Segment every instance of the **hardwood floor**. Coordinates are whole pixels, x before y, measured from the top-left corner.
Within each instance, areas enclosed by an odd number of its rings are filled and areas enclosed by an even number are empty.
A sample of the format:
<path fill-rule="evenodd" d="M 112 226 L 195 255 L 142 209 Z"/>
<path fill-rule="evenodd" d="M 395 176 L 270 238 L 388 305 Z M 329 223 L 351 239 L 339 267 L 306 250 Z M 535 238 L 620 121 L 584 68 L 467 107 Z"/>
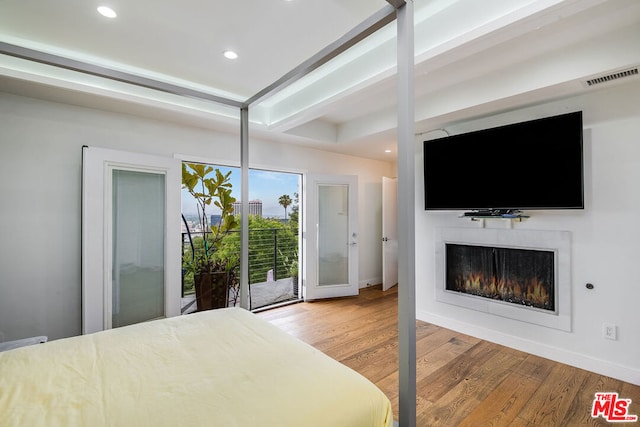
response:
<path fill-rule="evenodd" d="M 584 426 L 611 425 L 602 418 L 590 417 L 595 392 L 618 392 L 621 398 L 632 399 L 628 414 L 640 415 L 640 387 L 485 341 L 419 321 L 417 325 L 417 426 Z M 397 311 L 397 287 L 383 293 L 379 287 L 362 289 L 359 297 L 296 304 L 259 313 L 260 316 L 362 374 L 378 386 L 391 399 L 396 417 L 398 411 Z"/>

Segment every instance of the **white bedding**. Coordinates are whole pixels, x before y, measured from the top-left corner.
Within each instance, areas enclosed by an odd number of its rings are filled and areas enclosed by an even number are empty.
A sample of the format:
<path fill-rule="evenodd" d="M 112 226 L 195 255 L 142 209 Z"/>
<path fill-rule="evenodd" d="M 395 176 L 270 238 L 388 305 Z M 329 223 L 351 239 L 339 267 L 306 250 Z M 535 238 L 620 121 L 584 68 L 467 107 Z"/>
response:
<path fill-rule="evenodd" d="M 8 351 L 0 354 L 0 425 L 8 426 L 280 426 L 310 427 L 314 426 L 389 427 L 393 425 L 391 405 L 386 396 L 364 377 L 245 310 L 230 308 L 165 319 Z"/>

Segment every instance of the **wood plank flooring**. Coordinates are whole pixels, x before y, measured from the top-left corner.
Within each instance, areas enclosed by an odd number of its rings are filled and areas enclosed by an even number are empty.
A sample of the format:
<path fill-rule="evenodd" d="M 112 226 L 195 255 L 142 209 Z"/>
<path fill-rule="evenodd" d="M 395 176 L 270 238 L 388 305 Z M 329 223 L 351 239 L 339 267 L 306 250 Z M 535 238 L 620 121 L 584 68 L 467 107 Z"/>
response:
<path fill-rule="evenodd" d="M 417 426 L 590 426 L 611 425 L 602 418 L 591 418 L 591 408 L 595 392 L 618 392 L 621 398 L 632 399 L 628 413 L 640 416 L 640 387 L 488 342 L 433 325 L 417 321 Z M 362 374 L 378 386 L 391 399 L 396 419 L 398 411 L 397 287 L 385 292 L 376 286 L 361 290 L 359 297 L 296 304 L 259 313 L 260 316 Z"/>

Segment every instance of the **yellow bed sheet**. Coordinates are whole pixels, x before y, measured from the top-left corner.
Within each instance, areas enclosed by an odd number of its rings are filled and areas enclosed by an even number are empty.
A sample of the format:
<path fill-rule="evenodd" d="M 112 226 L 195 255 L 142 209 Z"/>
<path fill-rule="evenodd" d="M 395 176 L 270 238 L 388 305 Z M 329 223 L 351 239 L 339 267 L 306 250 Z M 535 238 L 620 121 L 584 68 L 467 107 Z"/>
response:
<path fill-rule="evenodd" d="M 385 395 L 366 378 L 245 310 L 231 308 L 160 320 L 8 351 L 0 354 L 0 426 L 174 426 L 279 426 L 311 427 L 315 426 L 392 427 L 391 404 Z"/>

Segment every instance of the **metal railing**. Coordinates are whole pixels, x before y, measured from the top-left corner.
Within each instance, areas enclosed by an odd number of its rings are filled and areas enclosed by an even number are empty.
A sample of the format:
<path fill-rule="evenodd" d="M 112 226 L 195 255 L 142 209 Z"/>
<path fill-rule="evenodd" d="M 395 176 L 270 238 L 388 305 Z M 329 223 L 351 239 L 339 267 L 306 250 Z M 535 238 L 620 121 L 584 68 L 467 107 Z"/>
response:
<path fill-rule="evenodd" d="M 249 285 L 289 277 L 297 273 L 298 251 L 298 237 L 291 228 L 270 228 L 266 229 L 249 229 Z M 239 231 L 234 230 L 224 237 L 218 253 L 221 257 L 231 259 L 231 262 L 239 263 L 240 255 L 240 240 Z M 182 295 L 193 293 L 193 278 L 185 267 L 185 260 L 192 260 L 192 245 L 188 237 L 188 233 L 182 233 L 183 272 L 182 277 Z M 194 256 L 203 255 L 202 232 L 192 232 Z"/>

